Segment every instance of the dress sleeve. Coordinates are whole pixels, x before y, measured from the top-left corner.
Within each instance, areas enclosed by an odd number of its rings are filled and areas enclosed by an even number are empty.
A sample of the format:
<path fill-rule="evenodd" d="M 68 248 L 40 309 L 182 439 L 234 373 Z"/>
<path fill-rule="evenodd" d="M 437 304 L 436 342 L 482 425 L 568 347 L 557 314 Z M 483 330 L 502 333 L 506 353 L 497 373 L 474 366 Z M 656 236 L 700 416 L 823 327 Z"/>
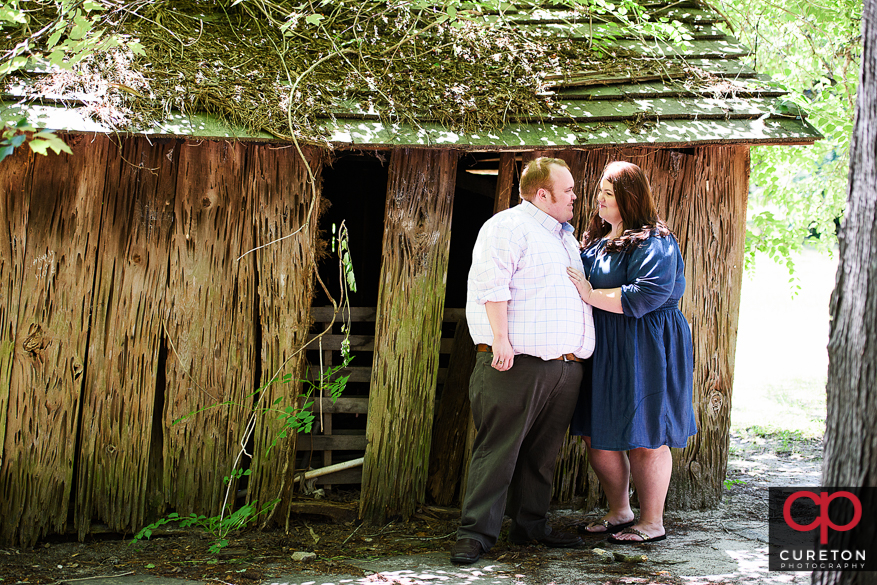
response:
<path fill-rule="evenodd" d="M 621 286 L 621 298 L 623 314 L 639 318 L 663 305 L 670 297 L 674 289 L 676 276 L 677 260 L 674 247 L 669 237 L 652 236 L 630 254 L 627 266 L 627 284 Z"/>

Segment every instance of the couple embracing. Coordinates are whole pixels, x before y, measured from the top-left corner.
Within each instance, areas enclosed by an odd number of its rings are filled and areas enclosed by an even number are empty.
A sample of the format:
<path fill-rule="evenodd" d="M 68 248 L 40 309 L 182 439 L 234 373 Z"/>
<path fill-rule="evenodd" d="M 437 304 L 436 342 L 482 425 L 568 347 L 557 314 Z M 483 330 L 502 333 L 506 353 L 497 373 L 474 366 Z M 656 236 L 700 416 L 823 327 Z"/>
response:
<path fill-rule="evenodd" d="M 605 169 L 596 193 L 596 208 L 579 246 L 571 225 L 576 186 L 568 167 L 561 159 L 539 158 L 527 164 L 520 178 L 521 204 L 495 215 L 479 230 L 468 280 L 467 322 L 478 351 L 469 389 L 476 434 L 459 531 L 450 561 L 461 564 L 474 563 L 497 542 L 504 514 L 512 518 L 508 538 L 512 544 L 535 542 L 554 547 L 573 547 L 582 543 L 580 535 L 551 529 L 547 520 L 557 455 L 567 431 L 584 437 L 591 463 L 609 502 L 609 512 L 597 522 L 577 527 L 581 534 L 608 534 L 611 542 L 625 545 L 664 540 L 663 512 L 672 466 L 670 447 L 681 448 L 697 430 L 692 405 L 693 357 L 690 327 L 677 306 L 685 288 L 684 265 L 676 239 L 658 215 L 647 178 L 639 167 L 629 162 L 611 162 Z M 629 503 L 629 481 L 634 480 L 641 509 L 637 519 Z"/>

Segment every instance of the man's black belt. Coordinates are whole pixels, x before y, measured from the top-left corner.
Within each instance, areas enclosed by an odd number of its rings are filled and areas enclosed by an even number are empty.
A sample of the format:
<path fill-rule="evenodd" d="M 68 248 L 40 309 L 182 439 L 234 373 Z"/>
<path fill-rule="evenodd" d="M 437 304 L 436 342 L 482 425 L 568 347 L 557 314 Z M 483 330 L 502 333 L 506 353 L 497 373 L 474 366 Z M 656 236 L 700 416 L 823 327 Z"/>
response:
<path fill-rule="evenodd" d="M 567 353 L 569 354 L 564 354 L 556 358 L 551 358 L 552 361 L 556 360 L 561 361 L 585 362 L 585 360 L 576 356 L 572 353 Z M 492 346 L 485 344 L 476 344 L 476 351 L 481 352 L 492 352 Z"/>

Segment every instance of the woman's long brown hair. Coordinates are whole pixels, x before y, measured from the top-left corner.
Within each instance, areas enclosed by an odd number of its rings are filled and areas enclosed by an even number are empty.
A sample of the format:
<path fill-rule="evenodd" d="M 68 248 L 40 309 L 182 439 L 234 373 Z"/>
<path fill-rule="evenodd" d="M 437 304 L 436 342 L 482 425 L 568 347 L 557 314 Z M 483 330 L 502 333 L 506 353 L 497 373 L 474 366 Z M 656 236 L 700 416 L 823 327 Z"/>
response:
<path fill-rule="evenodd" d="M 605 250 L 609 252 L 623 251 L 629 253 L 652 235 L 665 236 L 673 234 L 664 221 L 659 218 L 648 180 L 641 168 L 633 163 L 622 161 L 613 161 L 604 168 L 600 181 L 607 180 L 612 184 L 616 202 L 622 219 L 623 235 L 607 242 Z M 583 236 L 583 246 L 587 247 L 605 237 L 611 230 L 613 226 L 599 217 L 599 205 L 593 213 L 588 226 Z M 599 192 L 599 182 L 595 193 Z"/>

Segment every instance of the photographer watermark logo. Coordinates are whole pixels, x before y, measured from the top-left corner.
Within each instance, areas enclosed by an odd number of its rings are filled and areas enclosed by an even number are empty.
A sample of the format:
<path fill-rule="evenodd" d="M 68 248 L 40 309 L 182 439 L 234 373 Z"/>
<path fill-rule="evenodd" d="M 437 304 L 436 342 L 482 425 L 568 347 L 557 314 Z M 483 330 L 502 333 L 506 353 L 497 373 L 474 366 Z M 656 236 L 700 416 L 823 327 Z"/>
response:
<path fill-rule="evenodd" d="M 870 528 L 863 525 L 862 518 L 874 518 L 873 488 L 799 488 L 769 488 L 769 500 L 770 512 L 769 569 L 785 571 L 845 571 L 874 570 L 872 549 L 875 545 Z M 869 528 L 866 534 L 859 528 Z"/>
<path fill-rule="evenodd" d="M 808 532 L 820 528 L 820 544 L 824 545 L 828 544 L 828 527 L 836 531 L 849 531 L 858 524 L 862 516 L 862 507 L 859 498 L 847 491 L 840 491 L 832 493 L 824 492 L 816 493 L 809 491 L 799 491 L 794 493 L 786 499 L 783 509 L 783 516 L 787 524 L 794 530 Z M 819 517 L 809 524 L 802 526 L 793 519 L 790 509 L 796 500 L 803 497 L 809 498 L 819 507 L 820 513 Z M 829 516 L 829 503 L 838 498 L 846 498 L 853 504 L 855 512 L 853 519 L 848 523 L 842 526 L 832 522 Z"/>

